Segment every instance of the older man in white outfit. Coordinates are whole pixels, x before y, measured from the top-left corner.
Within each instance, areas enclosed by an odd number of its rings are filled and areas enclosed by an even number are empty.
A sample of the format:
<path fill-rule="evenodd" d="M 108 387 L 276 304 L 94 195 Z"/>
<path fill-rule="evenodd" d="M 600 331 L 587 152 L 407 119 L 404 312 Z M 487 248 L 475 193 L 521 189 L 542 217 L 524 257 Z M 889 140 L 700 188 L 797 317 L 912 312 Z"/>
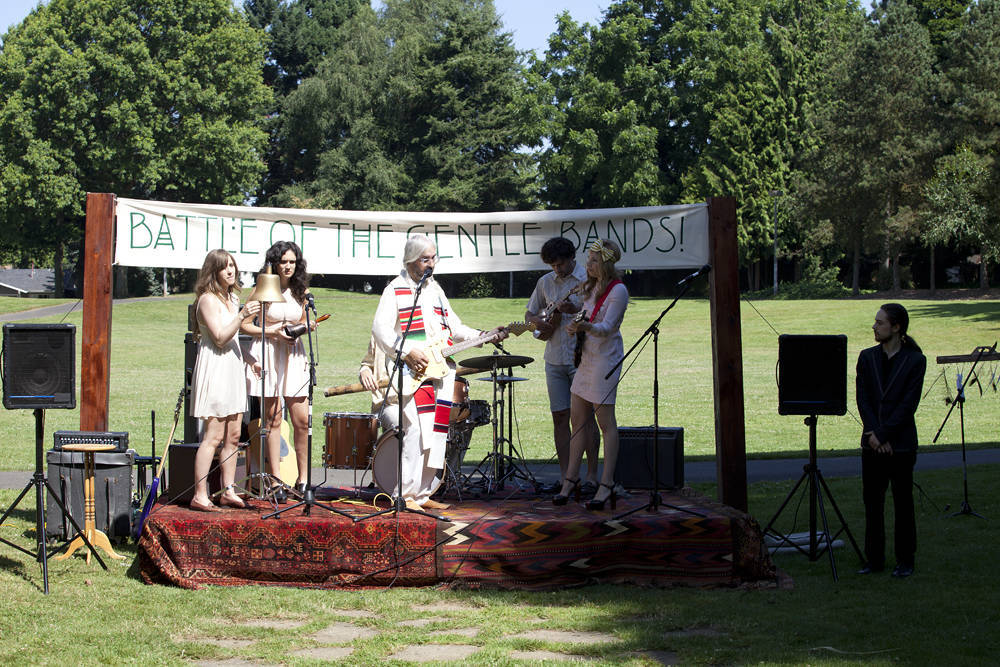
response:
<path fill-rule="evenodd" d="M 430 360 L 424 349 L 428 343 L 443 337 L 457 343 L 481 336 L 484 332 L 465 325 L 452 310 L 448 300 L 440 286 L 431 275 L 437 261 L 437 246 L 428 236 L 418 234 L 410 237 L 404 248 L 403 269 L 386 287 L 382 294 L 373 322 L 372 331 L 376 345 L 390 358 L 394 359 L 402 343 L 402 356 L 408 370 L 424 373 Z M 403 407 L 402 477 L 400 487 L 396 491 L 411 509 L 444 509 L 449 506 L 430 499 L 440 482 L 435 473 L 444 468 L 449 416 L 452 404 L 455 363 L 450 361 L 444 378 L 427 380 L 411 391 L 404 384 Z M 503 340 L 507 333 L 501 328 L 496 328 L 493 342 Z M 421 281 L 426 277 L 414 308 L 414 298 Z M 410 324 L 405 342 L 402 334 L 409 320 Z"/>

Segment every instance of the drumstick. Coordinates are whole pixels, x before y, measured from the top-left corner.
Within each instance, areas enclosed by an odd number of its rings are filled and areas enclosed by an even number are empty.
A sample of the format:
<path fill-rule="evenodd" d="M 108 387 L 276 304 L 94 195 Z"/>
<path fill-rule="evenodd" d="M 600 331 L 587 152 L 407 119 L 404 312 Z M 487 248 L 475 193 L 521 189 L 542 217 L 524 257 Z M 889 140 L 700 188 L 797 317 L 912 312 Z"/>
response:
<path fill-rule="evenodd" d="M 324 397 L 337 396 L 368 391 L 361 382 L 337 386 L 327 388 L 324 392 Z M 485 372 L 490 369 L 476 369 L 464 367 L 459 367 L 456 372 L 456 376 L 461 376 Z M 377 386 L 382 389 L 388 387 L 390 383 L 388 379 L 384 379 Z"/>

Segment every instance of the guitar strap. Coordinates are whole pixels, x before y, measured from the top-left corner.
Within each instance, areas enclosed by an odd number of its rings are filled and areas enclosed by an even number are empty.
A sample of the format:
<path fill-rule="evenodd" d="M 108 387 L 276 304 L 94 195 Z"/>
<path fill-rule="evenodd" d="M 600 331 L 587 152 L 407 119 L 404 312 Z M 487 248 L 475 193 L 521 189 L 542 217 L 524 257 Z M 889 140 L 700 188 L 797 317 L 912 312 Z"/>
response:
<path fill-rule="evenodd" d="M 597 301 L 590 316 L 589 321 L 593 323 L 603 304 L 608 297 L 613 287 L 618 284 L 622 283 L 621 279 L 616 279 L 610 282 L 601 296 Z"/>
<path fill-rule="evenodd" d="M 436 382 L 426 381 L 414 392 L 413 401 L 416 410 L 417 424 L 421 433 L 421 442 L 423 450 L 430 450 L 428 465 L 432 468 L 443 468 L 452 402 L 454 375 L 450 374 Z M 421 306 L 413 304 L 414 291 L 406 286 L 398 286 L 394 288 L 400 325 L 401 329 L 406 329 L 406 323 L 413 308 L 413 319 L 408 330 L 408 339 L 416 341 L 426 341 L 428 337 Z M 438 304 L 433 307 L 434 314 L 440 318 L 442 330 L 448 337 L 448 344 L 451 344 L 451 331 L 447 321 L 447 311 L 438 293 Z"/>

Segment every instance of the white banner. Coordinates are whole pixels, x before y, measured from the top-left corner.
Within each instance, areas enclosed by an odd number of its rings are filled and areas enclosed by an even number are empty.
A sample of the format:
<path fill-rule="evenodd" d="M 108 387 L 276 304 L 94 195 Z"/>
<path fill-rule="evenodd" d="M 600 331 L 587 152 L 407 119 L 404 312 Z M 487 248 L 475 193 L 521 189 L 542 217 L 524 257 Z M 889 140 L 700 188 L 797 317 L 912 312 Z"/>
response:
<path fill-rule="evenodd" d="M 258 271 L 263 264 L 265 251 L 276 241 L 287 240 L 299 243 L 311 274 L 389 275 L 399 272 L 403 247 L 409 235 L 423 233 L 436 240 L 439 256 L 438 273 L 500 272 L 546 269 L 538 254 L 542 245 L 549 238 L 560 235 L 571 240 L 580 252 L 595 238 L 611 238 L 624 250 L 619 269 L 697 268 L 709 262 L 707 204 L 611 209 L 528 211 L 485 213 L 446 213 L 314 210 L 173 203 L 117 198 L 115 263 L 127 266 L 201 268 L 206 252 L 221 247 L 232 253 L 242 271 Z"/>

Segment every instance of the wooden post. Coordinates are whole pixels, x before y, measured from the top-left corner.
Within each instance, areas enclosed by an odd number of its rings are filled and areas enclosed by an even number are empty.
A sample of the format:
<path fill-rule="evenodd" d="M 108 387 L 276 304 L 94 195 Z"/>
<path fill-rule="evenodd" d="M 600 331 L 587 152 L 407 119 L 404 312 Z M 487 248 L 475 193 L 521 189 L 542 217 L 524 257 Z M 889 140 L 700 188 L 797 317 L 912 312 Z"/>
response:
<path fill-rule="evenodd" d="M 730 197 L 708 198 L 709 214 L 710 289 L 717 476 L 719 499 L 725 504 L 744 511 L 748 508 L 740 306 L 736 206 L 735 199 Z"/>
<path fill-rule="evenodd" d="M 81 394 L 80 431 L 108 431 L 110 380 L 110 356 L 112 313 L 112 264 L 113 260 L 115 195 L 106 193 L 88 193 L 86 206 L 84 298 L 82 331 Z"/>

